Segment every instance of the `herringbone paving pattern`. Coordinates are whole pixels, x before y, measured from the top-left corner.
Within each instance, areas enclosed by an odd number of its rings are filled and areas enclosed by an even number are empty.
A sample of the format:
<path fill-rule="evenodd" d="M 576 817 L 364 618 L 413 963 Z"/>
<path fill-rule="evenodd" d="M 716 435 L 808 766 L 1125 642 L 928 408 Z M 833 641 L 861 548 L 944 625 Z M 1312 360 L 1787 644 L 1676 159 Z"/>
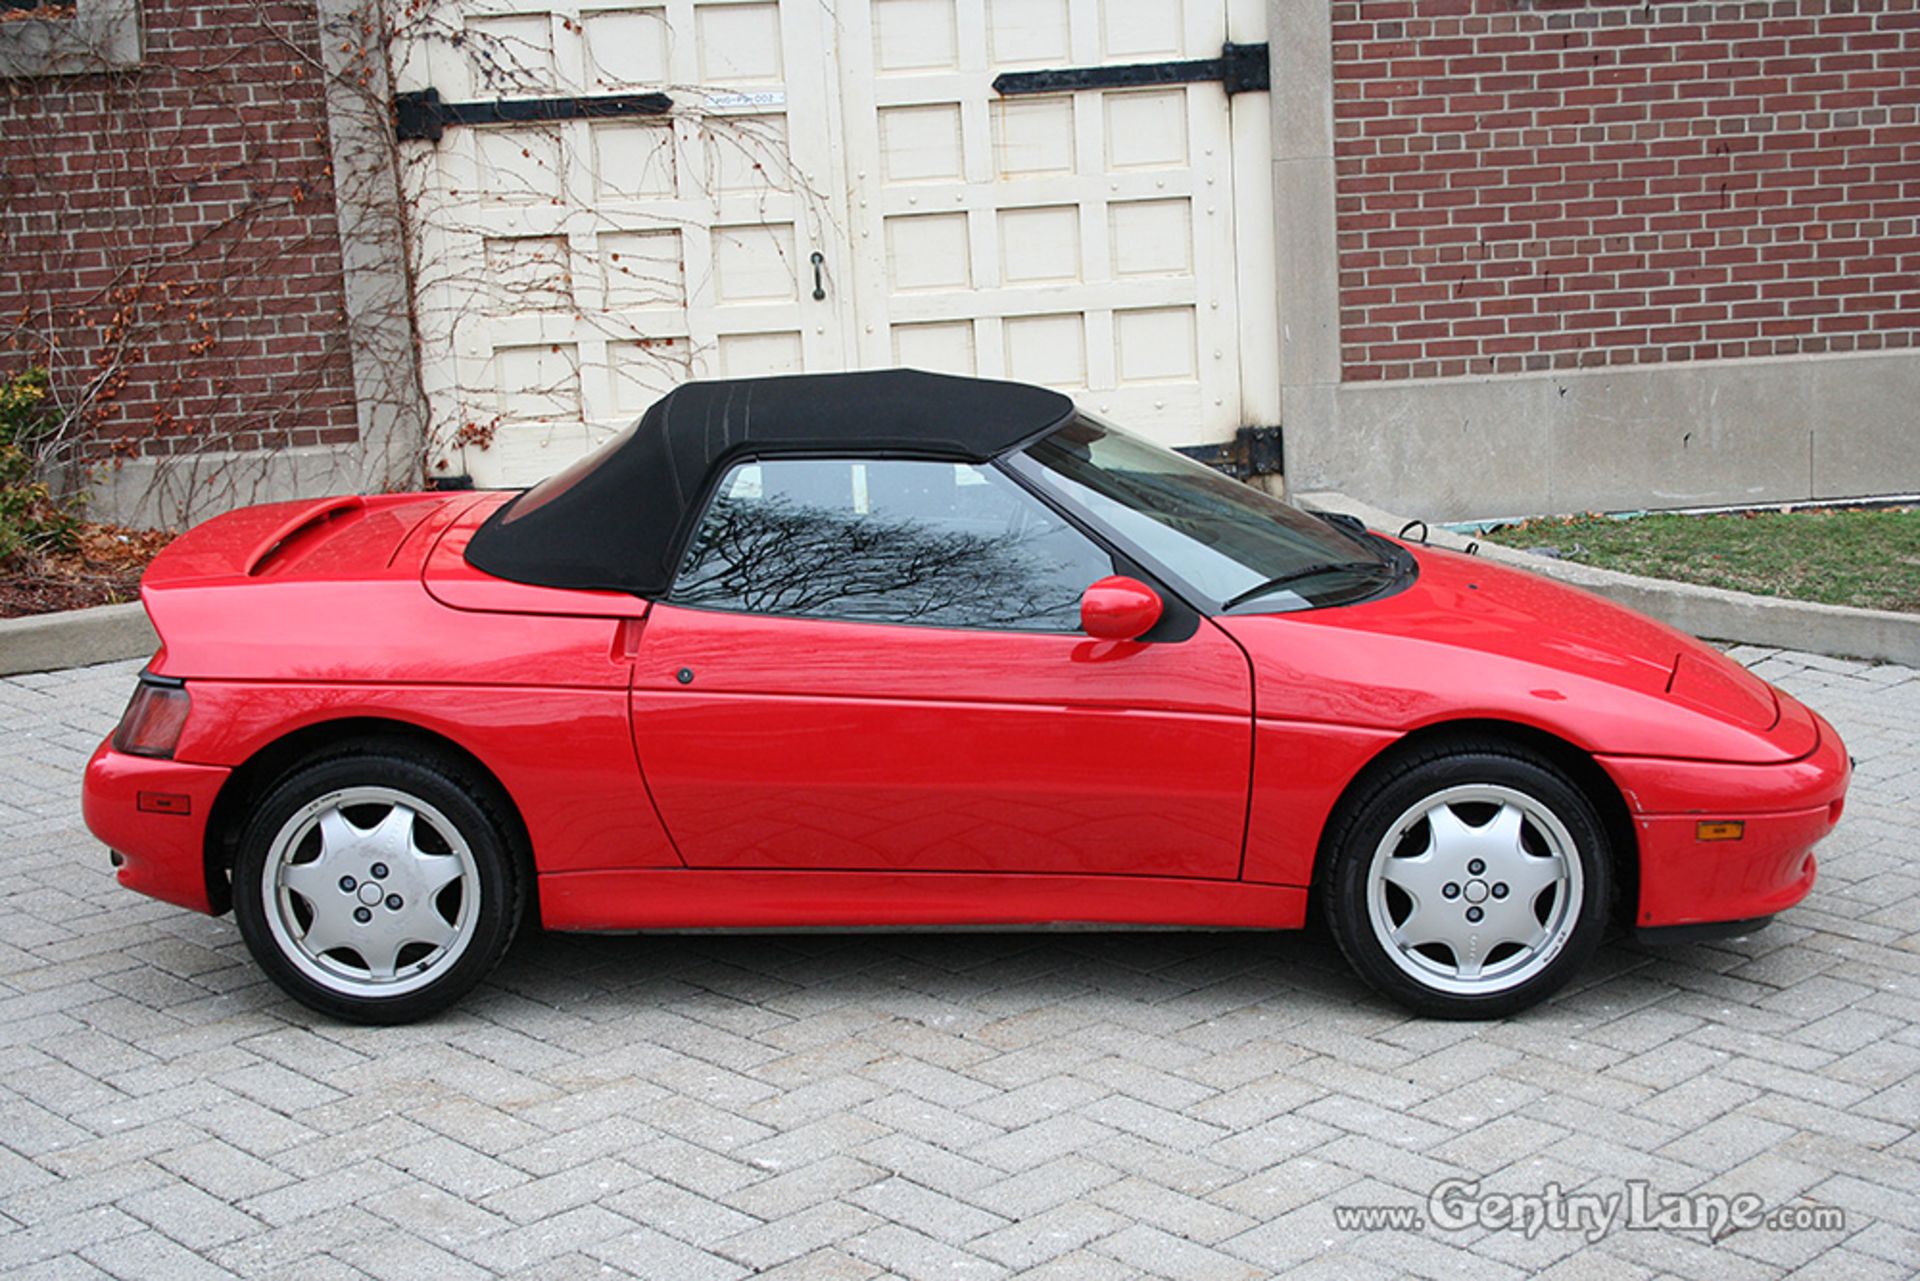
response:
<path fill-rule="evenodd" d="M 1581 984 L 1539 1012 L 1498 1025 L 1410 1021 L 1359 986 L 1323 936 L 1176 933 L 524 939 L 491 983 L 453 1014 L 425 1026 L 363 1030 L 316 1020 L 261 980 L 228 921 L 206 919 L 120 891 L 77 815 L 79 771 L 128 694 L 136 663 L 0 681 L 0 1273 L 8 1277 L 598 1277 L 977 1277 L 1508 1276 L 1895 1277 L 1920 1272 L 1920 741 L 1920 673 L 1811 656 L 1743 649 L 1741 657 L 1836 720 L 1859 760 L 1858 783 L 1813 899 L 1752 940 L 1656 952 L 1617 941 Z M 1820 1230 L 1607 1230 L 1592 1246 L 1573 1230 L 1338 1227 L 1336 1206 L 1419 1206 L 1446 1179 L 1480 1179 L 1482 1193 L 1612 1192 L 1752 1194 L 1767 1206 L 1838 1207 L 1845 1226 Z"/>

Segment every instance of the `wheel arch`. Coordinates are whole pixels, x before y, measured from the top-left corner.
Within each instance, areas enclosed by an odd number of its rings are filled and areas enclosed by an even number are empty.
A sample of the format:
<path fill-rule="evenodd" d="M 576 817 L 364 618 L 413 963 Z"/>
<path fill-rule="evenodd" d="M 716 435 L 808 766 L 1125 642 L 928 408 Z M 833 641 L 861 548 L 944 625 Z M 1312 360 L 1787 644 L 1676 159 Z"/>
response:
<path fill-rule="evenodd" d="M 1640 855 L 1636 828 L 1630 808 L 1616 783 L 1586 749 L 1549 731 L 1523 723 L 1492 718 L 1473 718 L 1438 722 L 1417 728 L 1382 748 L 1348 781 L 1329 813 L 1316 848 L 1312 891 L 1317 899 L 1323 892 L 1324 871 L 1331 866 L 1331 842 L 1350 803 L 1380 777 L 1410 758 L 1458 746 L 1463 749 L 1493 745 L 1524 749 L 1541 756 L 1570 777 L 1594 806 L 1616 856 L 1613 864 L 1615 901 L 1609 909 L 1616 920 L 1630 923 L 1633 906 L 1637 903 Z"/>
<path fill-rule="evenodd" d="M 531 920 L 538 922 L 538 879 L 527 828 L 517 804 L 499 776 L 471 751 L 447 736 L 406 721 L 382 717 L 354 716 L 320 721 L 291 731 L 262 746 L 232 772 L 215 799 L 206 828 L 203 857 L 208 899 L 215 915 L 225 914 L 232 906 L 231 873 L 248 813 L 254 804 L 299 764 L 334 748 L 357 741 L 399 743 L 448 757 L 495 792 L 494 799 L 513 829 L 507 834 L 524 879 L 524 901 Z"/>

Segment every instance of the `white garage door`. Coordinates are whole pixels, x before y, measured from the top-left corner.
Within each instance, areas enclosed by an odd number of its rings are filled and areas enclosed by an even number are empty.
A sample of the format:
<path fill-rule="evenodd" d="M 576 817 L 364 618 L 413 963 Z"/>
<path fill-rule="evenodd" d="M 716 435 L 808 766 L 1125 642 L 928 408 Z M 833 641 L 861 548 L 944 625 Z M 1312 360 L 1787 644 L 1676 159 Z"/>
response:
<path fill-rule="evenodd" d="M 1217 57 L 1224 41 L 1262 38 L 1229 26 L 1229 0 L 633 0 L 561 5 L 549 0 L 444 0 L 397 9 L 396 86 L 455 104 L 544 103 L 665 91 L 671 110 L 513 123 L 449 123 L 439 140 L 400 144 L 414 227 L 417 320 L 436 439 L 432 467 L 488 485 L 524 485 L 570 462 L 684 378 L 909 365 L 1050 384 L 1171 444 L 1218 442 L 1248 421 L 1272 422 L 1277 357 L 1270 324 L 1270 225 L 1264 94 L 1229 96 L 1217 81 L 1001 97 L 992 86 L 1001 72 Z M 1262 22 L 1264 5 L 1232 0 L 1236 20 Z"/>

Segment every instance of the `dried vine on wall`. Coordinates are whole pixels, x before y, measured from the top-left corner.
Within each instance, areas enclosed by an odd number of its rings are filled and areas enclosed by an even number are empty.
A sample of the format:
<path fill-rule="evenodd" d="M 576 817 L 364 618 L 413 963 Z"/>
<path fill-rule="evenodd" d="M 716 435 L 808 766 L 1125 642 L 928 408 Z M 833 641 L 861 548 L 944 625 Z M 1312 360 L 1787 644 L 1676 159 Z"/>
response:
<path fill-rule="evenodd" d="M 138 513 L 154 523 L 176 523 L 248 499 L 245 457 L 297 446 L 351 446 L 356 434 L 341 306 L 325 114 L 311 68 L 315 30 L 308 10 L 253 1 L 188 7 L 148 6 L 148 58 L 136 67 L 88 74 L 0 79 L 0 329 L 0 368 L 47 368 L 52 422 L 35 459 L 45 475 L 70 490 L 94 481 L 110 488 L 120 469 L 135 466 L 151 494 Z"/>
<path fill-rule="evenodd" d="M 582 85 L 558 74 L 538 16 L 479 18 L 457 0 L 417 0 L 404 6 L 388 36 L 391 57 L 410 85 L 428 81 L 427 65 L 460 67 L 469 89 L 435 85 L 458 99 L 552 98 L 555 94 L 665 92 L 672 110 L 611 126 L 658 130 L 661 148 L 640 162 L 661 172 L 619 174 L 624 192 L 668 188 L 671 197 L 596 196 L 606 159 L 594 152 L 595 126 L 568 121 L 516 126 L 449 126 L 440 142 L 401 142 L 399 153 L 422 353 L 427 369 L 462 369 L 465 375 L 430 386 L 429 475 L 458 474 L 500 443 L 503 426 L 543 443 L 590 445 L 624 422 L 624 416 L 581 412 L 583 379 L 618 381 L 651 395 L 687 379 L 719 372 L 713 347 L 671 324 L 655 328 L 712 285 L 709 279 L 689 279 L 681 256 L 602 247 L 597 257 L 582 247 L 589 237 L 712 230 L 711 196 L 718 166 L 751 177 L 762 215 L 774 200 L 791 207 L 766 221 L 796 221 L 814 241 L 842 238 L 825 197 L 793 163 L 778 117 L 711 107 L 728 86 L 632 80 L 587 58 Z M 495 356 L 479 326 L 499 317 L 553 319 L 571 338 L 546 344 L 549 359 L 528 378 L 486 363 Z M 578 287 L 594 272 L 609 295 L 598 308 L 584 302 Z M 784 267 L 797 282 L 811 269 L 783 252 Z M 580 347 L 605 344 L 606 361 L 580 356 Z M 579 23 L 560 17 L 563 30 L 583 37 Z"/>

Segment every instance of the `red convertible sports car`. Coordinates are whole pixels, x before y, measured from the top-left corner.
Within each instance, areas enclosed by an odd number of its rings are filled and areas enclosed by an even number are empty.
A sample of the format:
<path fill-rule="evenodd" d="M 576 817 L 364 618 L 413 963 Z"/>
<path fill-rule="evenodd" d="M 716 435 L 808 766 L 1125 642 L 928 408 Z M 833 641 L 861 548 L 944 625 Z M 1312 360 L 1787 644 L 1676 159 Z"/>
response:
<path fill-rule="evenodd" d="M 1049 390 L 906 371 L 687 384 L 595 455 L 524 493 L 392 494 L 256 506 L 199 525 L 154 561 L 141 593 L 163 643 L 85 778 L 84 813 L 130 888 L 204 912 L 232 910 L 256 959 L 291 996 L 338 1018 L 394 1023 L 445 1008 L 496 965 L 524 917 L 563 930 L 1089 923 L 1290 929 L 1320 910 L 1360 975 L 1413 1010 L 1446 1017 L 1496 1017 L 1539 1001 L 1583 964 L 1612 920 L 1669 937 L 1748 930 L 1804 897 L 1815 876 L 1812 848 L 1839 820 L 1850 762 L 1831 725 L 1712 649 L 1599 598 L 1482 560 L 1381 537 L 1345 517 L 1312 515 L 1127 434 Z"/>

